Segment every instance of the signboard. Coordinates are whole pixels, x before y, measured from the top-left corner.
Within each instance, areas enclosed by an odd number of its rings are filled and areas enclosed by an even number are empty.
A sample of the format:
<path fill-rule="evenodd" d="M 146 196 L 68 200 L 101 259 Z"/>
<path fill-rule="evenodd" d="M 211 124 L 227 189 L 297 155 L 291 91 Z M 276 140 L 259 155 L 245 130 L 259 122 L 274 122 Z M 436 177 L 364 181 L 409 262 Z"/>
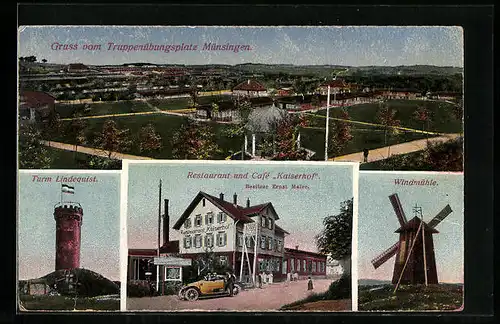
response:
<path fill-rule="evenodd" d="M 155 257 L 154 260 L 154 265 L 176 266 L 190 266 L 191 264 L 191 259 L 178 258 L 170 257 Z"/>

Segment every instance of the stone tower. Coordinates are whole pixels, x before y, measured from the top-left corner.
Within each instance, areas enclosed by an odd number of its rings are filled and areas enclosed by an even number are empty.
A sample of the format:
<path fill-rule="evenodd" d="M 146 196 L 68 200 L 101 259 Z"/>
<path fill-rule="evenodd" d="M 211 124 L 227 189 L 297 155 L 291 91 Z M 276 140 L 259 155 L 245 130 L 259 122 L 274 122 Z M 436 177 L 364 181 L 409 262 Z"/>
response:
<path fill-rule="evenodd" d="M 81 229 L 83 214 L 83 208 L 77 203 L 62 203 L 55 206 L 54 217 L 56 221 L 56 247 L 55 270 L 80 268 Z"/>

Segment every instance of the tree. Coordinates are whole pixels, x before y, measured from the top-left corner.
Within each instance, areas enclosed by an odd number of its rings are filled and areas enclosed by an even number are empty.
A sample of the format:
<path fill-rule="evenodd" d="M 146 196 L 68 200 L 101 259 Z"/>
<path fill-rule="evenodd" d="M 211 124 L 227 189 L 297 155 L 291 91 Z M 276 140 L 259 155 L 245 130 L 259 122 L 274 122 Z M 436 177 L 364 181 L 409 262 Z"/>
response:
<path fill-rule="evenodd" d="M 51 167 L 52 159 L 49 152 L 41 142 L 42 138 L 41 133 L 34 124 L 28 124 L 24 125 L 21 125 L 19 129 L 19 169 L 45 169 Z"/>
<path fill-rule="evenodd" d="M 77 145 L 85 144 L 86 140 L 86 136 L 85 131 L 87 124 L 85 120 L 81 118 L 81 113 L 75 113 L 73 118 L 70 123 L 67 124 L 66 133 L 68 135 L 75 146 L 75 158 L 76 160 Z"/>
<path fill-rule="evenodd" d="M 295 115 L 287 115 L 283 119 L 279 120 L 274 127 L 276 135 L 276 153 L 273 159 L 276 160 L 305 160 L 307 157 L 307 152 L 303 148 L 299 148 L 297 144 L 297 140 L 300 129 L 305 124 L 305 119 L 302 118 Z"/>
<path fill-rule="evenodd" d="M 47 60 L 46 59 L 42 59 L 42 60 L 43 63 L 47 63 Z"/>
<path fill-rule="evenodd" d="M 172 154 L 175 159 L 198 159 L 200 160 L 213 158 L 220 150 L 216 142 L 214 133 L 211 127 L 206 124 L 201 124 L 189 118 L 187 123 L 182 125 L 179 130 L 174 133 L 172 137 L 172 147 L 173 145 Z"/>
<path fill-rule="evenodd" d="M 388 105 L 382 102 L 377 113 L 377 119 L 381 124 L 385 126 L 384 129 L 384 144 L 387 145 L 388 140 L 388 136 L 395 135 L 399 132 L 395 127 L 400 126 L 400 121 L 396 117 L 397 111 L 393 109 Z M 390 155 L 390 146 L 388 146 L 388 158 Z"/>
<path fill-rule="evenodd" d="M 142 153 L 150 154 L 156 152 L 160 150 L 162 146 L 162 139 L 160 134 L 156 130 L 153 124 L 149 123 L 149 124 L 141 128 L 138 135 L 138 139 L 139 151 Z"/>
<path fill-rule="evenodd" d="M 62 122 L 61 124 L 59 113 L 54 109 L 52 109 L 49 113 L 47 119 L 42 125 L 41 133 L 42 137 L 49 139 L 52 138 L 57 137 L 60 133 L 62 129 Z"/>
<path fill-rule="evenodd" d="M 429 128 L 429 124 L 431 119 L 430 114 L 430 113 L 426 108 L 425 106 L 418 106 L 413 115 L 413 118 L 419 123 L 421 123 L 422 127 L 422 131 L 426 131 L 426 124 L 427 126 L 427 131 Z"/>
<path fill-rule="evenodd" d="M 306 83 L 301 80 L 301 78 L 297 78 L 299 79 L 295 79 L 293 83 L 293 88 L 296 93 L 301 95 L 302 96 L 302 100 L 304 100 L 304 97 L 307 92 L 307 87 Z"/>
<path fill-rule="evenodd" d="M 124 152 L 128 150 L 131 146 L 130 133 L 128 129 L 119 129 L 116 124 L 114 120 L 107 120 L 103 125 L 101 132 L 97 135 L 94 141 L 95 147 L 101 149 L 107 153 L 107 158 L 111 159 L 114 152 Z"/>
<path fill-rule="evenodd" d="M 340 210 L 339 214 L 325 217 L 323 221 L 324 228 L 322 230 L 316 237 L 316 242 L 319 252 L 325 254 L 330 254 L 332 258 L 339 261 L 343 269 L 343 276 L 351 274 L 351 259 L 352 237 L 353 202 L 353 197 L 351 199 L 344 201 L 340 204 Z"/>
<path fill-rule="evenodd" d="M 220 258 L 216 255 L 212 248 L 206 248 L 203 254 L 199 255 L 193 262 L 193 267 L 196 268 L 200 276 L 203 276 L 209 273 L 216 273 L 221 274 L 225 272 L 232 272 L 232 268 L 228 264 L 221 262 Z"/>
<path fill-rule="evenodd" d="M 333 123 L 333 127 L 330 131 L 329 136 L 328 155 L 337 156 L 340 154 L 347 144 L 353 137 L 351 133 L 351 125 L 349 122 L 341 121 L 336 121 Z M 342 110 L 340 113 L 340 118 L 346 120 L 350 120 L 350 116 L 346 110 Z"/>

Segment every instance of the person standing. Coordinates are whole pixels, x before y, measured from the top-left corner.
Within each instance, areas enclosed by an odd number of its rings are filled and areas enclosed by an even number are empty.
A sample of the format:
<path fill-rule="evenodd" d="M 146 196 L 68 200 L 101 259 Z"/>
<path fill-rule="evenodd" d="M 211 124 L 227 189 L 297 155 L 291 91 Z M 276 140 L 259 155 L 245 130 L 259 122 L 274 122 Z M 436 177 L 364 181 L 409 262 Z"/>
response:
<path fill-rule="evenodd" d="M 363 152 L 364 162 L 368 162 L 368 159 L 369 151 L 366 147 L 364 150 L 363 148 Z"/>
<path fill-rule="evenodd" d="M 309 276 L 308 279 L 308 290 L 313 290 L 313 284 L 311 276 Z"/>
<path fill-rule="evenodd" d="M 227 272 L 226 273 L 226 289 L 229 289 L 229 296 L 231 297 L 233 296 L 234 286 L 234 277 L 231 273 Z"/>
<path fill-rule="evenodd" d="M 258 287 L 261 288 L 262 288 L 262 273 L 259 273 L 258 276 Z"/>

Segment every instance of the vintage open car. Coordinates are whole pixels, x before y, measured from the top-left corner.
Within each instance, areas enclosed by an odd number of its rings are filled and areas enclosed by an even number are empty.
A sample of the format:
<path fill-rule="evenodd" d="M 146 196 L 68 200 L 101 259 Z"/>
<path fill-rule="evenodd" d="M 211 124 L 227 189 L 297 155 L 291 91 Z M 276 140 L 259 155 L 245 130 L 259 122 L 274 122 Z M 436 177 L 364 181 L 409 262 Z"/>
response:
<path fill-rule="evenodd" d="M 195 281 L 182 287 L 179 291 L 178 296 L 181 300 L 185 300 L 192 301 L 196 300 L 200 297 L 213 296 L 227 296 L 230 294 L 226 291 L 224 291 L 225 280 L 225 276 L 221 275 L 213 274 L 209 274 L 204 276 L 202 280 Z M 233 289 L 233 295 L 237 295 L 242 289 L 242 284 L 235 281 Z"/>

